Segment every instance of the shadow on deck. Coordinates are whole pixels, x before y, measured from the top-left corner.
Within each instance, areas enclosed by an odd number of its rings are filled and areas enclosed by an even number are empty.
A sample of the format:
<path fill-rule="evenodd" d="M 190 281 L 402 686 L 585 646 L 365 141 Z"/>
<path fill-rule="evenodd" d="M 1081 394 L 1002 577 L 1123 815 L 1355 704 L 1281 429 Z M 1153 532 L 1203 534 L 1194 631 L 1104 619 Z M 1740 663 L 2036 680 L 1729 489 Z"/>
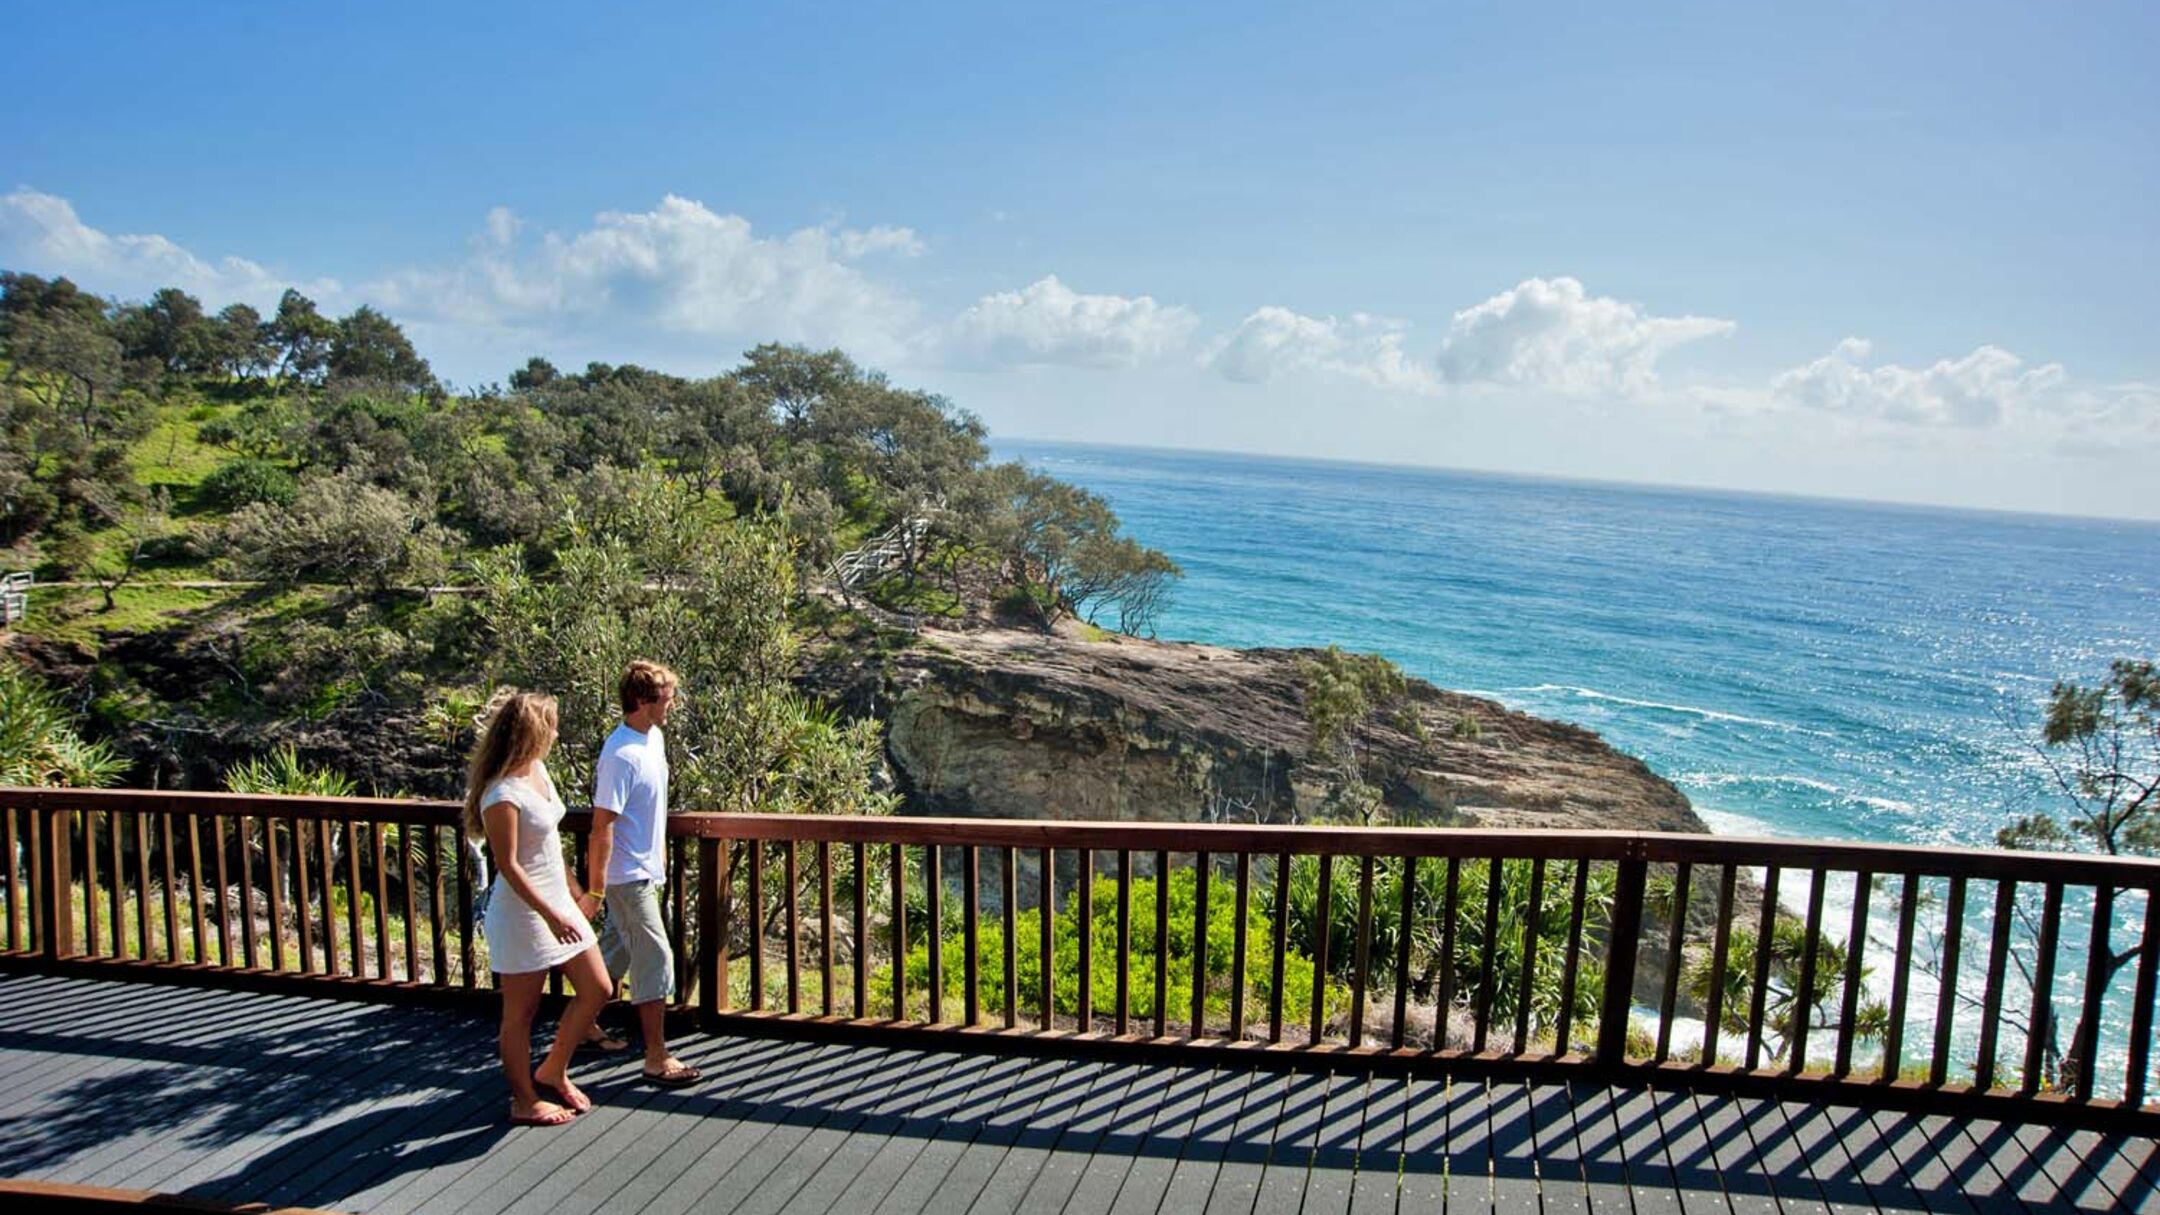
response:
<path fill-rule="evenodd" d="M 679 1050 L 711 1077 L 698 1089 L 666 1093 L 636 1083 L 636 1055 L 582 1060 L 578 1076 L 600 1106 L 567 1129 L 512 1130 L 493 1054 L 493 1024 L 470 1013 L 65 978 L 0 974 L 0 1177 L 83 1183 L 216 1199 L 369 1211 L 939 1211 L 1437 1211 L 1758 1213 L 2139 1211 L 2160 1209 L 2160 1144 L 2133 1137 L 1749 1099 L 1585 1086 L 1162 1067 L 698 1037 Z"/>

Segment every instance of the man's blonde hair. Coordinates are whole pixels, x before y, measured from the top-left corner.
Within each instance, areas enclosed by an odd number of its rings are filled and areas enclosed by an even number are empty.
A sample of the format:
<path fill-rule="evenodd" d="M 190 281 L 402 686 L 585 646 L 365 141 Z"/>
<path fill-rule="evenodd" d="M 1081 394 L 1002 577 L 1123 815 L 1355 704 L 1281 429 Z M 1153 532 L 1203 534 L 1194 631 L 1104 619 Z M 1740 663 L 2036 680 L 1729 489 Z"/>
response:
<path fill-rule="evenodd" d="M 619 699 L 622 712 L 626 715 L 636 711 L 645 701 L 656 699 L 665 691 L 678 686 L 679 680 L 676 674 L 666 666 L 653 661 L 640 659 L 633 662 L 626 668 L 619 683 Z"/>

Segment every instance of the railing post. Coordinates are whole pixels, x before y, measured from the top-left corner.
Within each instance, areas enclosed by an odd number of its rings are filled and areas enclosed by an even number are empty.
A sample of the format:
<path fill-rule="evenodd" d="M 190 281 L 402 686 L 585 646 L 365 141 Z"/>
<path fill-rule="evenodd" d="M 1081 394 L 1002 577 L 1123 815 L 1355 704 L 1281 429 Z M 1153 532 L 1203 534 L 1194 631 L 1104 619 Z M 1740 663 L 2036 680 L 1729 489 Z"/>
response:
<path fill-rule="evenodd" d="M 1609 933 L 1603 995 L 1595 1060 L 1598 1070 L 1610 1076 L 1627 1068 L 1626 1045 L 1646 885 L 1647 863 L 1636 846 L 1631 846 L 1629 856 L 1618 862 L 1618 878 Z"/>
<path fill-rule="evenodd" d="M 725 883 L 720 870 L 724 841 L 702 835 L 698 840 L 699 873 L 698 918 L 699 942 L 697 954 L 699 971 L 697 979 L 699 1022 L 705 1032 L 715 1032 L 722 998 L 720 989 L 724 952 L 721 900 Z"/>
<path fill-rule="evenodd" d="M 38 938 L 43 954 L 49 958 L 66 958 L 76 955 L 70 838 L 72 810 L 46 810 L 40 812 L 44 820 L 40 853 L 33 861 L 39 868 L 39 904 L 36 910 Z"/>

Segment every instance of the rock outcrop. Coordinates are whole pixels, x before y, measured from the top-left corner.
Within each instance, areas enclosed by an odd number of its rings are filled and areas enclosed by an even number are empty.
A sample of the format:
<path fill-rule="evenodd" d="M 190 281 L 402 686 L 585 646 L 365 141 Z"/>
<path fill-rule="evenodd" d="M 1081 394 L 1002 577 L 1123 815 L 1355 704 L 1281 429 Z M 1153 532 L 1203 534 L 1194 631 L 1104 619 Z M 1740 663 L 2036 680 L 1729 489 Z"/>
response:
<path fill-rule="evenodd" d="M 923 632 L 913 644 L 866 663 L 854 655 L 843 669 L 813 670 L 810 682 L 858 712 L 872 712 L 888 720 L 888 756 L 913 813 L 1081 820 L 1309 822 L 1339 777 L 1311 753 L 1302 667 L 1309 650 L 1246 650 L 1110 636 L 1093 639 L 1070 627 L 1056 634 L 1002 629 Z M 1590 731 L 1510 711 L 1499 704 L 1412 680 L 1409 698 L 1415 717 L 1368 724 L 1355 737 L 1365 781 L 1379 789 L 1390 822 L 1461 826 L 1706 831 L 1682 792 Z"/>

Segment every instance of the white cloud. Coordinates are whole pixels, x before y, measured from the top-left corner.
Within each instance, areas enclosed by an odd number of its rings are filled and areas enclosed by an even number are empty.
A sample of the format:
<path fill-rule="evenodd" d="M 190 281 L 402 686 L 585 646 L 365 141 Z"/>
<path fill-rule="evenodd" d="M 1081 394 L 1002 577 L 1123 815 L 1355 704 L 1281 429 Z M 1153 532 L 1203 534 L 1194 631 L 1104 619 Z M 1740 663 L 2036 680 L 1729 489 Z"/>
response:
<path fill-rule="evenodd" d="M 2062 429 L 2054 447 L 2060 454 L 2075 456 L 2113 456 L 2128 450 L 2160 450 L 2160 383 L 2133 382 L 2093 388 L 2074 388 L 2064 393 L 2056 409 L 2062 416 Z"/>
<path fill-rule="evenodd" d="M 1448 383 L 1518 385 L 1574 394 L 1608 393 L 1639 394 L 1656 386 L 1655 364 L 1666 352 L 1686 343 L 1734 331 L 1731 320 L 1695 316 L 1661 317 L 1648 314 L 1640 305 L 1588 294 L 1578 279 L 1530 279 L 1475 306 L 1455 314 L 1437 362 L 1442 376 Z"/>
<path fill-rule="evenodd" d="M 747 336 L 853 344 L 872 357 L 891 353 L 915 310 L 908 297 L 862 273 L 853 263 L 879 254 L 915 255 L 924 245 L 911 229 L 883 226 L 863 230 L 814 227 L 776 236 L 759 235 L 741 215 L 718 213 L 695 201 L 670 194 L 649 212 L 601 212 L 586 229 L 566 236 L 553 231 L 528 239 L 525 223 L 501 206 L 491 211 L 469 257 L 453 266 L 402 271 L 368 287 L 370 297 L 401 314 L 452 323 L 545 331 L 567 322 L 654 327 L 679 334 Z"/>
<path fill-rule="evenodd" d="M 93 291 L 142 296 L 162 287 L 177 286 L 204 297 L 214 306 L 239 298 L 260 304 L 273 300 L 289 284 L 254 262 L 237 256 L 207 261 L 164 236 L 153 234 L 109 234 L 84 223 L 68 200 L 24 187 L 0 196 L 0 252 L 13 267 L 50 275 L 68 275 Z M 333 281 L 306 285 L 309 290 L 327 293 L 338 289 Z"/>
<path fill-rule="evenodd" d="M 1296 373 L 1346 377 L 1381 389 L 1432 394 L 1440 387 L 1434 375 L 1403 350 L 1404 326 L 1362 313 L 1344 320 L 1306 316 L 1282 307 L 1266 306 L 1251 312 L 1230 336 L 1214 346 L 1205 363 L 1230 380 L 1246 383 L 1260 383 Z"/>
<path fill-rule="evenodd" d="M 1922 369 L 1891 363 L 1866 366 L 1872 347 L 1865 339 L 1847 338 L 1828 355 L 1776 375 L 1769 386 L 1773 400 L 1781 404 L 1919 426 L 1990 427 L 2024 412 L 2049 408 L 2068 375 L 2056 362 L 2028 368 L 2020 358 L 2000 348 L 1985 344 L 1960 359 L 1944 359 Z"/>
<path fill-rule="evenodd" d="M 1074 292 L 1053 276 L 1045 276 L 1023 290 L 988 294 L 953 320 L 949 338 L 962 358 L 989 364 L 1058 364 L 1097 367 L 1133 367 L 1182 349 L 1199 319 L 1183 307 L 1161 305 L 1150 296 L 1087 295 Z"/>

